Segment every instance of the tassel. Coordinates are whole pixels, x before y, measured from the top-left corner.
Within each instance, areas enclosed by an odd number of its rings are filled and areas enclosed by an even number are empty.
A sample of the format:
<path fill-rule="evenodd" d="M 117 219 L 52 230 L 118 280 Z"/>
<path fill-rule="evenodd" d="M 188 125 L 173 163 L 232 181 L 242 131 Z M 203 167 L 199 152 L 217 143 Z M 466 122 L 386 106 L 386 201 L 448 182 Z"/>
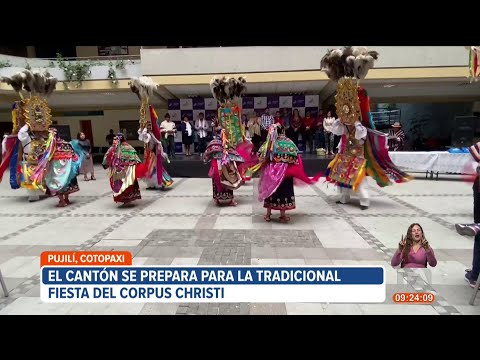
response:
<path fill-rule="evenodd" d="M 18 167 L 19 151 L 20 146 L 20 142 L 17 138 L 17 140 L 15 143 L 12 155 L 10 161 L 9 165 L 10 167 L 10 184 L 11 188 L 15 190 L 20 188 L 20 180 L 17 176 L 19 172 L 17 171 Z"/>
<path fill-rule="evenodd" d="M 40 159 L 36 168 L 34 172 L 30 177 L 30 179 L 34 188 L 43 189 L 42 182 L 43 184 L 43 179 L 45 175 L 45 171 L 56 150 L 56 141 L 54 133 L 50 132 L 49 136 L 46 143 L 46 150 Z"/>
<path fill-rule="evenodd" d="M 251 176 L 258 171 L 262 167 L 263 163 L 264 162 L 260 162 L 258 163 L 252 167 L 248 169 L 247 170 L 248 173 L 252 175 L 249 176 Z"/>
<path fill-rule="evenodd" d="M 478 65 L 478 55 L 474 50 L 473 65 L 473 73 L 474 77 L 477 77 L 478 73 L 477 72 L 479 63 Z"/>
<path fill-rule="evenodd" d="M 470 46 L 469 53 L 469 70 L 471 79 L 472 81 L 474 76 L 473 71 L 473 51 L 471 47 Z"/>

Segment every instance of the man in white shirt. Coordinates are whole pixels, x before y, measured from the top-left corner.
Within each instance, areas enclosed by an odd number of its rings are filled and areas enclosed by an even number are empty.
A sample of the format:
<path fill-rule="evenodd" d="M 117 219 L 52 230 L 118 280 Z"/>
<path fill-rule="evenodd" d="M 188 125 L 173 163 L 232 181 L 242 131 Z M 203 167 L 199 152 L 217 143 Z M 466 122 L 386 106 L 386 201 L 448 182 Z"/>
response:
<path fill-rule="evenodd" d="M 274 123 L 274 118 L 271 114 L 270 116 L 270 112 L 269 108 L 266 108 L 264 114 L 262 114 L 261 119 L 261 130 L 262 142 L 266 141 L 267 136 L 269 127 Z"/>
<path fill-rule="evenodd" d="M 208 121 L 204 118 L 204 114 L 203 113 L 199 113 L 199 117 L 195 122 L 195 128 L 197 131 L 197 133 L 199 141 L 199 151 L 201 159 L 203 158 L 203 155 L 206 149 L 207 144 L 207 140 L 209 125 Z"/>
<path fill-rule="evenodd" d="M 175 158 L 175 141 L 174 141 L 176 133 L 176 127 L 175 123 L 171 120 L 168 112 L 165 116 L 165 120 L 160 124 L 160 129 L 162 136 L 162 141 L 166 146 L 166 150 L 170 158 Z"/>

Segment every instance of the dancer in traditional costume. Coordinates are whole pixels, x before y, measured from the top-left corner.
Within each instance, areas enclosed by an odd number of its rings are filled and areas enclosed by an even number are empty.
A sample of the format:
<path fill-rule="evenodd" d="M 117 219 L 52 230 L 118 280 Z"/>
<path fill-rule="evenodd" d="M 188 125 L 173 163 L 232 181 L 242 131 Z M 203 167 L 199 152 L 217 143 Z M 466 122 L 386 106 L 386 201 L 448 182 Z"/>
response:
<path fill-rule="evenodd" d="M 7 167 L 10 171 L 10 185 L 12 189 L 25 188 L 28 192 L 28 200 L 31 202 L 39 200 L 46 190 L 45 183 L 33 184 L 30 178 L 45 150 L 46 141 L 48 137 L 48 129 L 52 122 L 50 111 L 46 98 L 55 90 L 57 79 L 51 76 L 48 72 L 42 73 L 32 73 L 29 69 L 9 77 L 2 77 L 1 81 L 10 85 L 18 93 L 22 100 L 13 104 L 12 114 L 13 130 L 11 135 L 7 138 L 5 146 L 5 154 L 0 165 L 0 182 Z M 23 98 L 22 89 L 28 93 L 29 97 Z"/>
<path fill-rule="evenodd" d="M 161 143 L 148 126 L 146 128 L 138 131 L 139 135 L 139 140 L 144 142 L 148 146 L 145 154 L 144 163 L 148 168 L 147 175 L 144 179 L 147 185 L 147 190 L 163 189 L 164 190 L 168 188 L 173 184 L 173 180 L 162 163 L 163 159 L 170 163 L 167 154 L 163 151 L 163 147 Z"/>
<path fill-rule="evenodd" d="M 252 173 L 261 170 L 258 188 L 259 192 L 258 200 L 263 202 L 267 212 L 264 218 L 267 222 L 271 222 L 271 214 L 272 210 L 279 210 L 280 214 L 279 221 L 285 223 L 289 221 L 290 217 L 286 216 L 286 211 L 296 209 L 294 189 L 294 179 L 300 180 L 306 184 L 314 184 L 321 178 L 321 172 L 311 179 L 306 175 L 304 170 L 301 156 L 297 147 L 293 141 L 285 136 L 284 129 L 280 124 L 272 124 L 268 130 L 267 139 L 261 147 L 259 151 L 259 156 L 260 162 L 251 169 Z M 302 184 L 297 181 L 297 185 Z"/>
<path fill-rule="evenodd" d="M 33 184 L 40 184 L 45 182 L 46 186 L 46 194 L 49 196 L 57 196 L 59 199 L 58 207 L 64 207 L 70 205 L 69 195 L 79 191 L 77 177 L 79 173 L 81 165 L 85 158 L 84 152 L 77 139 L 70 143 L 59 137 L 56 129 L 52 128 L 49 131 L 50 134 L 46 144 L 46 149 L 36 168 L 34 173 L 31 178 Z"/>
<path fill-rule="evenodd" d="M 342 49 L 331 50 L 322 58 L 321 65 L 322 69 L 330 79 L 338 83 L 336 98 L 336 108 L 339 119 L 335 120 L 332 131 L 335 135 L 341 136 L 338 153 L 328 166 L 326 174 L 327 181 L 337 184 L 341 194 L 341 198 L 337 203 L 346 204 L 353 192 L 360 196 L 360 206 L 363 211 L 370 206 L 366 176 L 372 176 L 380 187 L 391 185 L 393 181 L 399 183 L 405 182 L 411 179 L 409 175 L 398 169 L 391 160 L 388 154 L 388 139 L 387 135 L 375 130 L 370 111 L 369 98 L 365 89 L 358 86 L 358 79 L 364 79 L 378 57 L 378 53 L 363 47 L 346 47 Z"/>
<path fill-rule="evenodd" d="M 163 147 L 160 140 L 161 134 L 158 122 L 158 117 L 152 105 L 148 105 L 150 97 L 155 93 L 156 84 L 149 77 L 141 77 L 139 78 L 132 78 L 130 82 L 130 88 L 138 96 L 142 103 L 140 110 L 140 126 L 138 130 L 138 139 L 145 143 L 144 164 L 147 168 L 147 172 L 144 179 L 147 184 L 147 190 L 162 189 L 167 189 L 173 184 L 173 180 L 163 165 L 163 160 L 169 161 L 167 154 L 163 151 Z M 149 110 L 149 121 L 147 118 L 146 110 L 147 106 Z"/>
<path fill-rule="evenodd" d="M 469 69 L 470 75 L 469 73 L 470 81 L 471 83 L 475 81 L 476 83 L 480 77 L 480 46 L 467 46 L 465 47 L 469 52 Z"/>
<path fill-rule="evenodd" d="M 127 143 L 123 134 L 119 133 L 114 139 L 113 145 L 110 147 L 104 157 L 102 164 L 105 169 L 108 169 L 108 176 L 110 180 L 110 185 L 113 192 L 113 198 L 115 202 L 125 205 L 141 198 L 140 188 L 137 179 L 145 177 L 146 171 L 146 167 L 142 163 L 133 147 Z"/>
<path fill-rule="evenodd" d="M 252 155 L 252 151 L 253 145 L 246 141 L 241 122 L 241 111 L 237 103 L 238 99 L 246 90 L 245 83 L 245 79 L 241 77 L 237 79 L 233 78 L 227 79 L 223 77 L 218 78 L 214 77 L 210 83 L 211 90 L 213 95 L 220 105 L 218 112 L 218 124 L 221 130 L 217 137 L 209 143 L 204 155 L 204 163 L 211 161 L 211 165 L 209 175 L 212 179 L 213 194 L 213 198 L 217 205 L 224 203 L 231 205 L 236 205 L 234 198 L 233 191 L 239 188 L 245 181 L 247 175 L 246 171 L 249 166 L 254 164 L 255 159 Z"/>

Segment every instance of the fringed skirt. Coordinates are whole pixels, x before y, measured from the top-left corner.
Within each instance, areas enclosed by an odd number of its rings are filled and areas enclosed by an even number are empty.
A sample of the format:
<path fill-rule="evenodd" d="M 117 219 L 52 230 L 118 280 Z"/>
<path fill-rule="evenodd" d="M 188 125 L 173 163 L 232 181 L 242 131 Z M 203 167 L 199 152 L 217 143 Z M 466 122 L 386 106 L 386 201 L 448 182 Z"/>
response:
<path fill-rule="evenodd" d="M 167 169 L 163 168 L 162 175 L 162 183 L 160 186 L 157 179 L 156 167 L 155 170 L 151 176 L 143 180 L 146 182 L 148 188 L 154 188 L 158 189 L 160 188 L 164 189 L 169 188 L 173 184 L 173 180 L 166 170 Z"/>
<path fill-rule="evenodd" d="M 167 169 L 163 168 L 162 174 L 163 184 L 162 182 L 163 188 L 168 188 L 173 184 L 173 180 L 166 170 Z"/>
<path fill-rule="evenodd" d="M 129 166 L 127 170 L 118 172 L 113 169 L 109 170 L 110 185 L 113 192 L 113 198 L 115 202 L 120 203 L 127 203 L 131 202 L 135 200 L 141 199 L 141 195 L 139 185 L 137 180 L 135 176 L 135 166 Z"/>
<path fill-rule="evenodd" d="M 46 182 L 47 190 L 46 194 L 50 196 L 61 195 L 67 195 L 79 191 L 78 181 L 77 180 L 73 161 L 69 159 L 67 160 L 53 160 L 50 165 L 45 181 Z"/>
<path fill-rule="evenodd" d="M 124 203 L 124 204 L 137 200 L 141 199 L 141 195 L 139 185 L 137 180 L 135 180 L 133 185 L 129 186 L 127 189 L 117 196 L 113 195 L 114 202 L 119 203 Z M 112 187 L 112 182 L 111 185 Z"/>
<path fill-rule="evenodd" d="M 212 179 L 213 195 L 213 199 L 217 200 L 218 201 L 232 200 L 234 197 L 233 190 L 229 190 L 222 187 L 223 188 L 218 189 L 215 183 L 214 179 Z"/>
<path fill-rule="evenodd" d="M 47 186 L 46 194 L 47 196 L 64 195 L 68 195 L 79 191 L 79 188 L 77 179 L 76 177 L 71 180 L 69 184 L 63 188 L 55 192 L 50 191 L 50 190 Z"/>
<path fill-rule="evenodd" d="M 296 208 L 295 202 L 294 187 L 293 177 L 286 177 L 282 182 L 275 192 L 271 196 L 264 200 L 264 208 L 275 210 L 291 210 Z"/>
<path fill-rule="evenodd" d="M 57 194 L 61 194 L 66 195 L 76 192 L 80 191 L 79 190 L 78 182 L 76 177 L 74 177 L 67 186 L 60 190 Z"/>

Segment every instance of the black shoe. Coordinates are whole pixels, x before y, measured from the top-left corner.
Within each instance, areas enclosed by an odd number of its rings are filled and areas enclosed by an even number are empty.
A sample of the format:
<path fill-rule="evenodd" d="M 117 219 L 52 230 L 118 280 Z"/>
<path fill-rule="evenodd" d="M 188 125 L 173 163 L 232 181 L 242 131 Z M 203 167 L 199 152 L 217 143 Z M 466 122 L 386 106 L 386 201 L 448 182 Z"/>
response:
<path fill-rule="evenodd" d="M 468 283 L 471 288 L 474 288 L 476 284 L 476 281 L 471 278 L 471 274 L 472 273 L 468 272 L 466 273 L 464 278 L 467 283 Z"/>
<path fill-rule="evenodd" d="M 368 208 L 368 206 L 360 205 L 360 209 L 363 210 L 369 209 Z"/>
<path fill-rule="evenodd" d="M 464 232 L 464 230 L 466 226 L 465 224 L 455 224 L 455 228 L 458 234 L 463 235 L 467 235 Z"/>
<path fill-rule="evenodd" d="M 459 233 L 461 235 L 466 235 L 463 232 L 465 228 L 465 225 L 463 224 L 455 224 L 455 231 L 456 229 L 458 234 Z"/>
<path fill-rule="evenodd" d="M 335 204 L 339 204 L 344 205 L 344 203 L 339 200 L 335 202 L 337 203 Z"/>
<path fill-rule="evenodd" d="M 473 237 L 477 235 L 477 234 L 480 230 L 480 226 L 477 224 L 456 224 L 455 226 L 457 231 L 459 234 Z"/>

